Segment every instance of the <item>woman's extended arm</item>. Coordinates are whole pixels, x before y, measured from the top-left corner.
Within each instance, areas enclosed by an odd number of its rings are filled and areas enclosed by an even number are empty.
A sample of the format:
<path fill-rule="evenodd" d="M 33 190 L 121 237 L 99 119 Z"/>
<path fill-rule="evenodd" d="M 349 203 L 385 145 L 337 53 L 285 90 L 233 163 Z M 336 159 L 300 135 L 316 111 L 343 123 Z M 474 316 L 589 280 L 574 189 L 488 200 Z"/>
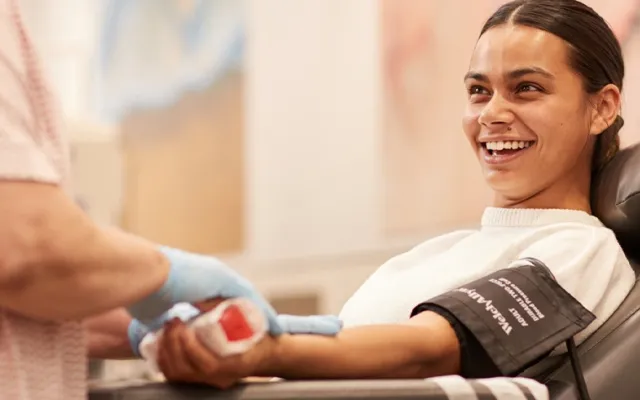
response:
<path fill-rule="evenodd" d="M 433 376 L 458 373 L 459 369 L 460 352 L 458 340 L 454 331 L 447 320 L 434 312 L 424 312 L 411 319 L 408 323 L 395 325 L 364 326 L 345 330 L 334 338 L 321 337 L 308 335 L 286 335 L 276 340 L 271 357 L 265 357 L 257 371 L 259 376 L 276 376 L 288 379 L 354 379 L 377 378 L 424 378 Z"/>
<path fill-rule="evenodd" d="M 405 324 L 368 326 L 346 329 L 335 337 L 324 337 L 309 335 L 284 335 L 276 338 L 268 336 L 246 353 L 235 357 L 219 358 L 201 343 L 187 325 L 177 320 L 170 322 L 166 327 L 158 349 L 157 362 L 168 381 L 204 383 L 222 388 L 229 387 L 240 379 L 250 376 L 275 376 L 287 379 L 317 379 L 420 378 L 459 373 L 461 360 L 461 347 L 456 333 L 447 319 L 433 312 L 427 311 L 416 315 Z"/>

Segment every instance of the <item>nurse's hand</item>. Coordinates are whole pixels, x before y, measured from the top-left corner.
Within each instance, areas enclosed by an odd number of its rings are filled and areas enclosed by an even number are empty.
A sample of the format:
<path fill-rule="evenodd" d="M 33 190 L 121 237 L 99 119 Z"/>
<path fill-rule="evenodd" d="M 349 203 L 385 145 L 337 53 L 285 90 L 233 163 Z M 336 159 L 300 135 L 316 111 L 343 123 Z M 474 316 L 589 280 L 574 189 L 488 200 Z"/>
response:
<path fill-rule="evenodd" d="M 240 297 L 249 299 L 261 309 L 268 321 L 269 333 L 276 336 L 286 332 L 291 333 L 305 333 L 327 335 L 336 335 L 341 329 L 341 323 L 337 318 L 330 316 L 297 317 L 293 316 L 278 316 L 274 309 L 254 287 L 250 282 L 216 258 L 164 247 L 161 251 L 167 259 L 170 265 L 170 270 L 168 278 L 160 289 L 128 308 L 132 316 L 151 330 L 158 330 L 166 319 L 161 316 L 177 303 L 194 303 L 214 299 L 236 298 Z"/>

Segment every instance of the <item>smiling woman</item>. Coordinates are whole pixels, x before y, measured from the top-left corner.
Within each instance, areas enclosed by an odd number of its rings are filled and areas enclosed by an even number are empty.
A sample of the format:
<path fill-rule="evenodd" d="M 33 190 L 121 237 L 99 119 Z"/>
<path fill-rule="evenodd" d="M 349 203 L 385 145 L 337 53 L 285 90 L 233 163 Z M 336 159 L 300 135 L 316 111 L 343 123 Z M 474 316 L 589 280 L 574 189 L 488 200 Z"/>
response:
<path fill-rule="evenodd" d="M 177 322 L 168 328 L 161 350 L 166 361 L 163 370 L 170 380 L 181 380 L 227 386 L 244 375 L 276 375 L 286 378 L 421 378 L 452 373 L 472 377 L 519 373 L 527 366 L 523 363 L 504 368 L 504 351 L 493 341 L 483 340 L 470 325 L 482 325 L 480 313 L 467 318 L 431 305 L 469 283 L 492 279 L 498 271 L 511 274 L 514 259 L 536 259 L 546 265 L 561 287 L 587 310 L 590 317 L 575 340 L 580 344 L 611 316 L 629 292 L 636 278 L 612 231 L 591 214 L 589 197 L 592 174 L 616 152 L 622 82 L 624 70 L 620 46 L 606 22 L 594 11 L 577 0 L 515 0 L 501 7 L 486 23 L 474 49 L 466 78 L 467 104 L 463 119 L 464 132 L 477 156 L 489 187 L 495 193 L 493 206 L 485 210 L 479 230 L 457 231 L 429 240 L 387 262 L 374 273 L 346 303 L 340 315 L 346 327 L 336 338 L 301 335 L 266 338 L 243 356 L 222 360 L 204 350 L 184 324 Z M 525 313 L 513 313 L 503 304 L 504 312 L 498 313 L 514 340 Z M 520 342 L 541 343 L 548 336 L 537 328 L 520 337 Z M 486 311 L 496 311 L 501 304 L 486 304 Z M 538 355 L 550 354 L 549 346 Z"/>
<path fill-rule="evenodd" d="M 469 98 L 463 124 L 467 137 L 483 161 L 482 166 L 496 195 L 496 205 L 569 208 L 591 212 L 587 197 L 592 170 L 600 169 L 615 153 L 619 146 L 618 132 L 623 122 L 619 115 L 624 68 L 620 45 L 602 18 L 598 14 L 585 12 L 581 3 L 565 0 L 560 8 L 542 3 L 539 10 L 530 10 L 527 3 L 512 2 L 503 7 L 487 21 L 476 47 L 465 82 Z M 501 142 L 523 142 L 522 151 L 500 152 Z M 580 22 L 594 27 L 583 35 L 578 35 Z M 558 24 L 558 17 L 566 18 L 567 22 Z M 569 19 L 578 14 L 581 18 Z M 555 15 L 549 12 L 558 9 Z"/>

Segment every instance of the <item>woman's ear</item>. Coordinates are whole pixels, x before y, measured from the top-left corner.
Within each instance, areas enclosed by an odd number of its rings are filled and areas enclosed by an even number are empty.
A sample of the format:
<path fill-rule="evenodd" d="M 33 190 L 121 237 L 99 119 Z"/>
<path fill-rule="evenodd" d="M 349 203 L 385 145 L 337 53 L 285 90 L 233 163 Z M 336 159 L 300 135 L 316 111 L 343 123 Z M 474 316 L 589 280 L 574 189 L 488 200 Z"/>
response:
<path fill-rule="evenodd" d="M 597 93 L 591 96 L 591 101 L 592 109 L 590 134 L 595 135 L 599 135 L 610 126 L 613 124 L 620 111 L 621 105 L 621 94 L 619 88 L 613 84 L 608 84 Z"/>

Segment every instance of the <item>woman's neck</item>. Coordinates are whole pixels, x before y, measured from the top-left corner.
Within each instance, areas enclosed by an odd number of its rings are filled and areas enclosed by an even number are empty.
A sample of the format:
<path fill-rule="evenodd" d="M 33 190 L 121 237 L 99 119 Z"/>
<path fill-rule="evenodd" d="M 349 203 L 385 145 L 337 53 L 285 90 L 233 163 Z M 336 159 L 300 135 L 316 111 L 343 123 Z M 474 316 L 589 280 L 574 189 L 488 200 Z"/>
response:
<path fill-rule="evenodd" d="M 590 196 L 591 176 L 590 171 L 577 174 L 568 174 L 565 179 L 559 180 L 552 185 L 529 197 L 516 199 L 505 196 L 499 193 L 495 194 L 493 203 L 494 207 L 511 208 L 560 209 L 580 210 L 592 214 Z"/>
<path fill-rule="evenodd" d="M 510 208 L 544 209 L 563 209 L 584 211 L 589 214 L 592 214 L 590 202 L 588 196 L 579 196 L 571 194 L 567 194 L 564 196 L 545 195 L 548 193 L 540 193 L 532 197 L 519 201 L 512 200 L 496 195 L 493 204 L 495 207 Z"/>

